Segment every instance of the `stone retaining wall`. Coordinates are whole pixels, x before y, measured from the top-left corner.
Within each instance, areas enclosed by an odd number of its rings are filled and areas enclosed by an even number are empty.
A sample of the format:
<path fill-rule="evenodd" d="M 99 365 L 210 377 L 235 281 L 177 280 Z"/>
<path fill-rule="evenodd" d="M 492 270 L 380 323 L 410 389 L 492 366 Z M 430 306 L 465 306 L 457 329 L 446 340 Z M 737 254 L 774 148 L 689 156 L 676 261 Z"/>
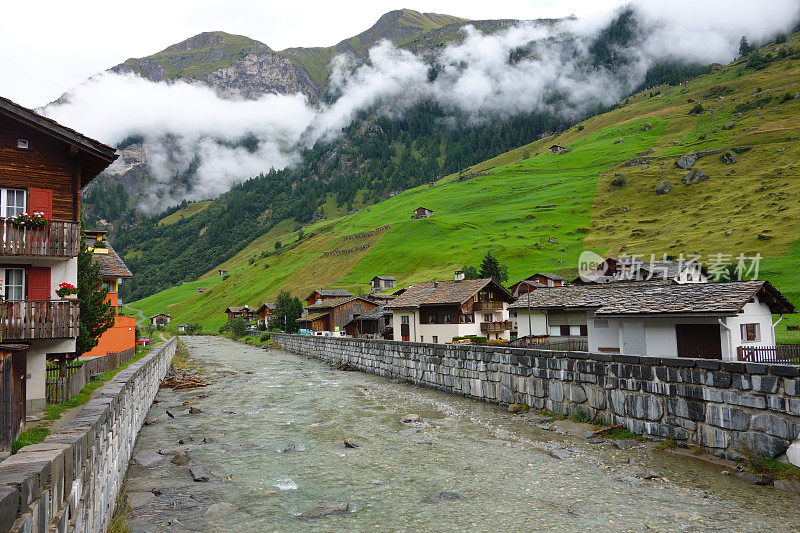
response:
<path fill-rule="evenodd" d="M 772 457 L 783 453 L 800 432 L 800 367 L 698 359 L 646 357 L 514 348 L 450 345 L 298 335 L 273 334 L 273 338 L 287 351 L 336 363 L 347 363 L 363 371 L 493 403 L 518 403 L 563 414 L 581 414 L 610 425 L 623 424 L 634 433 L 704 446 L 719 456 L 738 458 L 744 446 Z"/>
<path fill-rule="evenodd" d="M 107 530 L 137 435 L 175 352 L 177 340 L 171 339 L 120 372 L 95 393 L 76 417 L 46 438 L 42 443 L 26 447 L 0 463 L 0 531 L 26 532 L 103 532 Z"/>

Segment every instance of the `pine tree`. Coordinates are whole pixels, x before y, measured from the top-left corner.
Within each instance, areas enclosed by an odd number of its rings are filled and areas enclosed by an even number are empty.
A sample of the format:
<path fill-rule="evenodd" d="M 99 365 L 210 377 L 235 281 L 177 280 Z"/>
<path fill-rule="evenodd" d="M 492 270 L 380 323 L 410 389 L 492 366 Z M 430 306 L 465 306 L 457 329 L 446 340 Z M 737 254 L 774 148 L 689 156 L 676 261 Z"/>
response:
<path fill-rule="evenodd" d="M 102 285 L 102 281 L 99 276 L 100 266 L 94 259 L 93 254 L 87 247 L 82 222 L 80 249 L 78 256 L 78 296 L 80 303 L 79 332 L 76 348 L 76 356 L 89 351 L 97 345 L 101 334 L 114 325 L 115 311 L 107 300 L 108 291 Z"/>
<path fill-rule="evenodd" d="M 484 257 L 479 268 L 479 272 L 480 278 L 491 278 L 501 285 L 508 279 L 508 270 L 506 265 L 501 265 L 497 259 L 488 251 Z"/>
<path fill-rule="evenodd" d="M 292 298 L 288 291 L 281 291 L 275 301 L 275 306 L 274 315 L 269 324 L 269 329 L 280 329 L 288 333 L 295 333 L 300 329 L 296 320 L 302 316 L 303 310 L 302 302 L 296 297 Z"/>
<path fill-rule="evenodd" d="M 740 41 L 739 52 L 739 57 L 744 57 L 748 55 L 753 49 L 747 40 L 746 36 L 742 36 Z"/>

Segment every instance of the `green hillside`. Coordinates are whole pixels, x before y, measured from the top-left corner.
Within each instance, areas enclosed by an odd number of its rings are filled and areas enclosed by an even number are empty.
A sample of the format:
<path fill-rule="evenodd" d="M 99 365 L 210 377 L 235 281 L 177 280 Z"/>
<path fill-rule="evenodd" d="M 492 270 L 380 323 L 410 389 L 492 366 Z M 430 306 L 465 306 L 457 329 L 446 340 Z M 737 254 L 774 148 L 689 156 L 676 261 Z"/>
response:
<path fill-rule="evenodd" d="M 631 96 L 611 111 L 587 120 L 561 134 L 542 139 L 440 180 L 432 187 L 418 187 L 350 215 L 304 227 L 302 235 L 289 225 L 283 235 L 272 234 L 249 245 L 227 263 L 236 266 L 230 277 L 203 294 L 161 292 L 141 302 L 161 301 L 177 323 L 200 322 L 209 330 L 224 323 L 223 309 L 230 305 L 255 305 L 273 299 L 281 288 L 303 297 L 314 288 L 334 287 L 363 292 L 374 274 L 394 275 L 401 286 L 434 278 L 449 278 L 455 269 L 478 260 L 489 249 L 509 266 L 511 282 L 539 270 L 574 274 L 581 250 L 634 254 L 702 254 L 704 263 L 714 254 L 762 256 L 760 277 L 767 277 L 800 305 L 800 227 L 800 182 L 796 178 L 800 149 L 800 102 L 796 81 L 800 75 L 800 43 L 795 33 L 784 45 L 771 45 L 750 58 L 717 69 L 682 86 L 661 86 Z M 723 149 L 738 162 L 723 162 L 721 153 L 701 158 L 693 167 L 706 173 L 709 179 L 687 186 L 680 181 L 689 171 L 675 168 L 675 157 L 695 151 Z M 782 340 L 800 340 L 798 332 L 785 330 L 800 323 L 796 317 L 789 317 L 778 326 Z M 412 211 L 421 205 L 435 211 L 431 219 L 411 220 Z M 659 197 L 654 190 L 661 181 L 668 180 L 673 190 Z M 567 154 L 551 154 L 547 148 L 554 143 L 572 148 Z M 622 164 L 645 152 L 653 159 L 628 166 Z M 375 231 L 365 237 L 344 239 L 349 235 Z"/>

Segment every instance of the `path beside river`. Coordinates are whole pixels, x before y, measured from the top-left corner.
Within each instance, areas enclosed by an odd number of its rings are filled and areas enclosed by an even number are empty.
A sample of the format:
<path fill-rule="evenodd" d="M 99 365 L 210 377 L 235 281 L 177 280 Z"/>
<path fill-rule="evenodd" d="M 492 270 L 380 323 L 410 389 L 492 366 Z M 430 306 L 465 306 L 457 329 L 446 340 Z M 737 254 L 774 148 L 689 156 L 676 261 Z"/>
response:
<path fill-rule="evenodd" d="M 134 531 L 208 531 L 387 530 L 398 531 L 583 530 L 587 529 L 681 531 L 793 531 L 800 522 L 800 497 L 769 488 L 753 486 L 721 472 L 724 468 L 661 451 L 646 443 L 624 451 L 610 443 L 592 444 L 581 436 L 562 435 L 536 427 L 534 414 L 513 415 L 498 407 L 361 373 L 334 370 L 317 361 L 274 350 L 267 351 L 215 337 L 185 337 L 190 353 L 214 378 L 210 386 L 189 391 L 162 390 L 148 417 L 160 421 L 143 427 L 134 450 L 140 461 L 131 465 L 123 488 L 135 515 L 131 522 Z M 349 502 L 349 513 L 306 521 L 297 515 L 324 502 Z M 189 468 L 207 467 L 209 482 L 193 482 Z M 191 459 L 187 465 L 174 465 L 169 454 L 186 449 Z M 402 424 L 401 419 L 410 412 L 421 416 L 422 424 Z M 360 448 L 345 448 L 344 439 L 358 440 Z M 190 406 L 203 412 L 189 413 Z"/>

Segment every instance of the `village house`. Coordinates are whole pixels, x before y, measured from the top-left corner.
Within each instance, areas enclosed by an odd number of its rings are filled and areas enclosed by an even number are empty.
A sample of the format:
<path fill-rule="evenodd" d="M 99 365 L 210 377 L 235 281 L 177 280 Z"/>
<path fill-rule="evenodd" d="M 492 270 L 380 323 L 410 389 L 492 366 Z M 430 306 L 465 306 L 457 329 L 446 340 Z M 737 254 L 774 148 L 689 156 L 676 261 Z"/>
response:
<path fill-rule="evenodd" d="M 206 287 L 197 287 L 197 289 L 196 289 L 198 293 L 202 293 L 208 290 L 210 288 Z"/>
<path fill-rule="evenodd" d="M 551 154 L 562 154 L 571 151 L 571 149 L 572 148 L 555 144 L 551 146 L 550 145 L 549 150 Z"/>
<path fill-rule="evenodd" d="M 179 326 L 178 324 L 177 331 L 180 333 L 184 333 L 188 331 L 192 327 L 188 324 L 180 324 Z"/>
<path fill-rule="evenodd" d="M 115 149 L 83 135 L 4 98 L 0 98 L 0 258 L 1 297 L 0 310 L 0 395 L 3 399 L 0 413 L 0 449 L 6 450 L 16 436 L 28 413 L 45 409 L 46 354 L 75 353 L 79 324 L 79 303 L 74 296 L 59 297 L 56 292 L 62 282 L 77 286 L 78 255 L 80 240 L 80 191 L 117 158 Z"/>
<path fill-rule="evenodd" d="M 586 339 L 588 351 L 667 357 L 692 357 L 731 360 L 738 360 L 747 354 L 747 349 L 758 347 L 775 348 L 773 314 L 794 313 L 793 305 L 767 281 L 758 281 L 694 284 L 681 284 L 670 281 L 556 287 L 537 290 L 522 298 L 510 307 L 518 314 L 519 331 L 522 336 L 528 336 L 528 315 L 530 319 L 534 337 L 550 335 L 550 340 L 579 337 Z"/>
<path fill-rule="evenodd" d="M 390 301 L 394 300 L 395 296 L 388 294 L 370 293 L 367 297 L 369 300 L 377 302 L 380 304 L 384 304 Z"/>
<path fill-rule="evenodd" d="M 537 288 L 559 286 L 563 286 L 566 280 L 562 277 L 554 274 L 546 273 L 536 273 L 512 285 L 508 288 L 509 292 L 516 296 Z"/>
<path fill-rule="evenodd" d="M 349 291 L 338 289 L 323 289 L 319 290 L 316 290 L 306 297 L 305 301 L 308 307 L 326 300 L 335 299 L 354 296 Z"/>
<path fill-rule="evenodd" d="M 229 274 L 229 271 L 226 269 L 219 269 L 218 271 L 218 275 L 221 276 L 225 276 Z"/>
<path fill-rule="evenodd" d="M 152 327 L 164 326 L 170 322 L 172 317 L 167 314 L 160 313 L 150 317 L 150 323 Z"/>
<path fill-rule="evenodd" d="M 386 310 L 382 305 L 359 315 L 354 315 L 353 319 L 345 325 L 345 331 L 348 337 L 378 339 L 383 338 L 392 340 L 392 311 Z"/>
<path fill-rule="evenodd" d="M 513 296 L 503 287 L 492 279 L 465 280 L 462 272 L 457 272 L 454 280 L 434 281 L 413 285 L 384 307 L 393 313 L 392 322 L 394 340 L 436 343 L 451 342 L 454 337 L 483 336 L 490 340 L 509 339 L 512 325 L 508 318 L 507 306 L 514 301 Z"/>
<path fill-rule="evenodd" d="M 417 219 L 428 218 L 432 216 L 433 212 L 432 210 L 422 207 L 418 207 L 414 212 L 411 219 Z"/>
<path fill-rule="evenodd" d="M 273 313 L 275 309 L 275 303 L 270 302 L 266 302 L 261 304 L 256 311 L 257 321 L 259 326 L 267 326 L 269 322 L 273 317 Z"/>
<path fill-rule="evenodd" d="M 649 262 L 637 257 L 631 256 L 627 257 L 610 257 L 601 262 L 592 270 L 584 272 L 577 278 L 570 283 L 575 284 L 596 284 L 638 281 L 669 280 L 681 283 L 707 283 L 710 278 L 708 271 L 696 260 L 679 261 L 666 259 Z"/>
<path fill-rule="evenodd" d="M 233 322 L 235 319 L 240 318 L 246 323 L 251 322 L 255 316 L 254 310 L 247 305 L 242 306 L 233 306 L 226 308 L 225 312 L 228 316 L 228 323 Z"/>
<path fill-rule="evenodd" d="M 306 316 L 297 320 L 302 333 L 321 335 L 345 336 L 346 332 L 345 328 L 355 317 L 377 308 L 378 304 L 367 299 L 350 295 L 342 297 L 324 299 L 308 307 Z"/>
<path fill-rule="evenodd" d="M 395 288 L 397 284 L 396 278 L 389 276 L 374 276 L 371 281 L 371 292 L 376 293 Z"/>
<path fill-rule="evenodd" d="M 99 275 L 102 281 L 103 286 L 108 292 L 107 300 L 115 311 L 117 315 L 113 326 L 104 332 L 98 340 L 97 346 L 81 357 L 87 357 L 104 356 L 110 353 L 118 353 L 135 350 L 136 334 L 136 320 L 132 317 L 124 316 L 120 314 L 122 302 L 118 298 L 119 285 L 126 279 L 132 279 L 133 275 L 106 238 L 106 231 L 85 231 L 87 244 L 100 268 Z"/>

